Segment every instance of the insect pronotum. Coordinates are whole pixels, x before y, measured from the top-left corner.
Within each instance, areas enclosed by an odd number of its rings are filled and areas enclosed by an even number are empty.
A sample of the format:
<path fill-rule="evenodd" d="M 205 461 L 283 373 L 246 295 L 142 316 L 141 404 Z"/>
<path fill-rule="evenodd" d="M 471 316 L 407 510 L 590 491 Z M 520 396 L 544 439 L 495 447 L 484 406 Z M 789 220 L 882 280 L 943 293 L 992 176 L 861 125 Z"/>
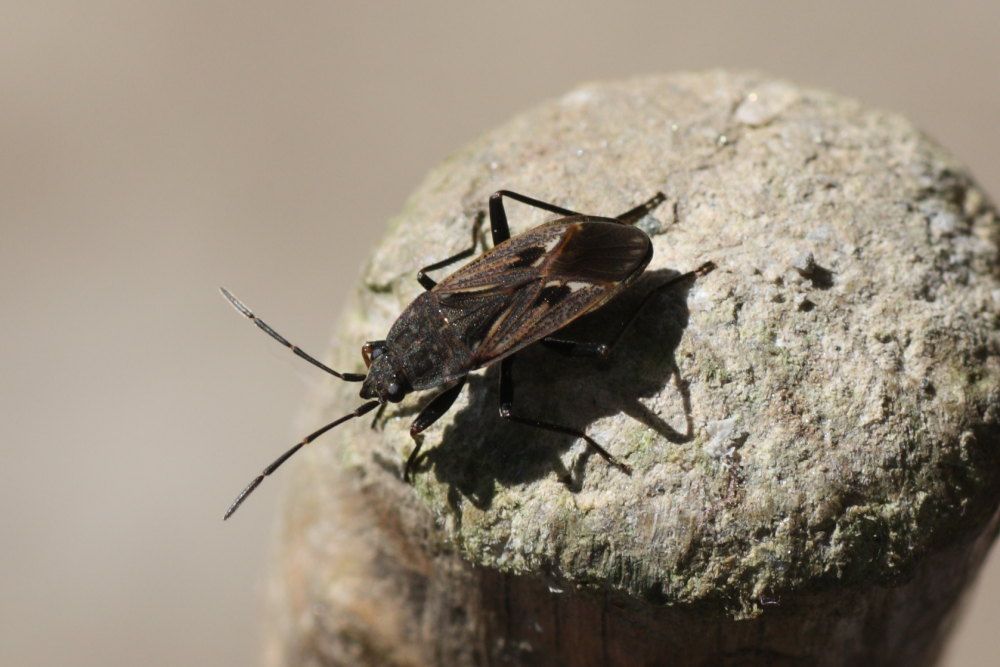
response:
<path fill-rule="evenodd" d="M 417 416 L 409 429 L 415 445 L 404 466 L 403 477 L 408 482 L 422 444 L 420 434 L 444 414 L 456 400 L 470 372 L 500 361 L 500 416 L 504 419 L 580 438 L 610 464 L 629 474 L 632 470 L 581 430 L 524 416 L 514 411 L 513 361 L 517 352 L 537 341 L 568 356 L 607 357 L 643 307 L 654 296 L 666 287 L 710 273 L 716 265 L 707 261 L 693 271 L 669 278 L 649 292 L 615 336 L 607 342 L 586 342 L 554 338 L 550 336 L 579 317 L 602 306 L 633 284 L 652 259 L 653 247 L 649 237 L 635 224 L 666 199 L 662 193 L 612 219 L 586 215 L 503 189 L 489 197 L 489 210 L 493 247 L 438 283 L 426 274 L 472 256 L 482 241 L 483 211 L 476 216 L 469 248 L 420 270 L 416 277 L 425 290 L 399 316 L 384 340 L 369 341 L 361 348 L 367 374 L 337 372 L 298 348 L 257 317 L 225 288 L 220 289 L 228 301 L 267 334 L 313 365 L 347 382 L 363 382 L 359 395 L 368 402 L 310 434 L 271 463 L 241 491 L 224 515 L 227 520 L 267 476 L 305 445 L 336 426 L 386 404 L 399 402 L 410 392 L 446 387 Z M 558 218 L 511 238 L 503 202 L 504 197 L 556 214 Z"/>

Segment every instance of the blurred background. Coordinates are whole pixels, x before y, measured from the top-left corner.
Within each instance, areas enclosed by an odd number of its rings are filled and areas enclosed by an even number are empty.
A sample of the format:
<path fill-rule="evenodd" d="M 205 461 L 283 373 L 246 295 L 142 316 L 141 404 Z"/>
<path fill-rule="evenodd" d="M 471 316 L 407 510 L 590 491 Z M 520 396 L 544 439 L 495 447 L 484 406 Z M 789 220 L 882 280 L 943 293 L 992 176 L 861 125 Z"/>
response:
<path fill-rule="evenodd" d="M 526 108 L 588 80 L 719 66 L 766 71 L 904 113 L 955 153 L 994 197 L 1000 196 L 1000 4 L 992 0 L 948 3 L 892 2 L 525 2 L 479 3 L 40 0 L 4 3 L 0 13 L 0 299 L 3 321 L 0 366 L 2 469 L 0 539 L 0 665 L 246 665 L 256 661 L 261 591 L 283 478 L 268 482 L 231 522 L 221 523 L 222 511 L 250 476 L 312 427 L 293 418 L 311 386 L 329 379 L 290 356 L 235 314 L 216 292 L 225 284 L 294 341 L 322 356 L 342 303 L 373 243 L 427 170 L 467 142 Z M 944 662 L 949 666 L 1000 664 L 1000 559 L 995 552 L 968 603 Z"/>

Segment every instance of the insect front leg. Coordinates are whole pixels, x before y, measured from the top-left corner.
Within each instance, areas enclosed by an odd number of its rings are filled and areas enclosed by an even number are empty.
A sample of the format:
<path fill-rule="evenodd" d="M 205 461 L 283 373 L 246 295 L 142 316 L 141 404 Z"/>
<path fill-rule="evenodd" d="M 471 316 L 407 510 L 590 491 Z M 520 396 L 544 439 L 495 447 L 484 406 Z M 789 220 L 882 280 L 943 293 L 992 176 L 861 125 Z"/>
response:
<path fill-rule="evenodd" d="M 439 419 L 452 405 L 463 388 L 467 377 L 462 377 L 457 383 L 434 398 L 420 413 L 411 425 L 410 434 L 415 443 L 415 447 L 405 463 L 403 477 L 404 481 L 411 482 L 410 474 L 422 446 L 422 438 L 421 433 Z"/>
<path fill-rule="evenodd" d="M 514 392 L 512 371 L 513 367 L 514 355 L 501 360 L 500 373 L 500 406 L 499 410 L 501 418 L 534 427 L 581 438 L 587 442 L 588 446 L 596 452 L 610 464 L 618 468 L 627 474 L 631 474 L 632 470 L 630 466 L 619 461 L 593 439 L 581 430 L 514 414 L 513 407 Z"/>
<path fill-rule="evenodd" d="M 387 406 L 387 403 L 382 403 L 377 409 L 373 418 L 370 424 L 370 430 L 374 431 L 378 430 L 378 424 L 383 416 Z"/>
<path fill-rule="evenodd" d="M 628 318 L 620 330 L 607 342 L 588 342 L 548 337 L 541 341 L 545 346 L 567 356 L 576 357 L 588 357 L 607 358 L 623 336 L 633 324 L 644 307 L 656 296 L 667 288 L 679 283 L 703 276 L 715 269 L 716 265 L 712 262 L 706 262 L 695 270 L 672 277 L 650 290 Z"/>
<path fill-rule="evenodd" d="M 427 272 L 439 269 L 471 256 L 476 252 L 477 246 L 481 244 L 483 239 L 481 227 L 485 217 L 485 212 L 479 211 L 476 216 L 473 224 L 472 233 L 472 241 L 470 247 L 445 259 L 430 265 L 424 267 L 417 272 L 417 279 L 426 290 L 431 290 L 437 283 L 433 279 L 426 275 Z"/>
<path fill-rule="evenodd" d="M 525 204 L 564 216 L 571 216 L 580 215 L 579 213 L 517 193 L 505 190 L 500 190 L 491 195 L 489 202 L 489 208 L 492 236 L 494 247 L 510 238 L 510 232 L 505 211 L 502 200 L 505 196 Z"/>

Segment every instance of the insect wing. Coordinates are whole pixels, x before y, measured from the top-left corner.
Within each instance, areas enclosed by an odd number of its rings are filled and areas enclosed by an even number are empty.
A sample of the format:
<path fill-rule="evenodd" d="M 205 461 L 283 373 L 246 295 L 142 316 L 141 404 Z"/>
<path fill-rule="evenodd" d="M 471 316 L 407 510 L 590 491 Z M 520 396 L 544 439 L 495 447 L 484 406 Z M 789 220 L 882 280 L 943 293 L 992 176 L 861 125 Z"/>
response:
<path fill-rule="evenodd" d="M 480 367 L 509 355 L 565 326 L 578 317 L 604 304 L 630 284 L 643 270 L 652 257 L 652 244 L 642 231 L 613 220 L 581 216 L 549 223 L 514 237 L 442 281 L 436 288 L 442 312 L 474 354 L 475 367 Z"/>

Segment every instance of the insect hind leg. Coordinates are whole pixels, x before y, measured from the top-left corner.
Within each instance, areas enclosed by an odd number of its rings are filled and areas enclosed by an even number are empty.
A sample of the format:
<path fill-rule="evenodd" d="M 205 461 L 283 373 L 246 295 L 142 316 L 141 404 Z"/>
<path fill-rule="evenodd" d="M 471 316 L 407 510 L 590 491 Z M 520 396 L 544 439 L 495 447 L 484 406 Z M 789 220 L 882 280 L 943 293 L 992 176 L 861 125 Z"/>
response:
<path fill-rule="evenodd" d="M 550 337 L 546 337 L 541 341 L 543 345 L 566 356 L 575 357 L 594 357 L 604 359 L 609 357 L 614 348 L 634 323 L 643 309 L 659 294 L 671 286 L 701 277 L 716 269 L 714 262 L 708 261 L 692 271 L 674 276 L 654 287 L 646 294 L 616 334 L 608 342 L 588 342 Z"/>
<path fill-rule="evenodd" d="M 616 219 L 625 224 L 631 225 L 636 223 L 647 215 L 664 201 L 666 197 L 663 192 L 657 192 L 652 198 L 630 210 L 615 217 Z"/>
<path fill-rule="evenodd" d="M 514 356 L 510 356 L 501 361 L 500 374 L 500 415 L 503 419 L 550 431 L 569 435 L 583 439 L 589 447 L 603 458 L 611 465 L 628 474 L 632 472 L 631 467 L 617 459 L 591 437 L 581 430 L 514 414 L 513 409 L 514 390 L 512 373 Z"/>

